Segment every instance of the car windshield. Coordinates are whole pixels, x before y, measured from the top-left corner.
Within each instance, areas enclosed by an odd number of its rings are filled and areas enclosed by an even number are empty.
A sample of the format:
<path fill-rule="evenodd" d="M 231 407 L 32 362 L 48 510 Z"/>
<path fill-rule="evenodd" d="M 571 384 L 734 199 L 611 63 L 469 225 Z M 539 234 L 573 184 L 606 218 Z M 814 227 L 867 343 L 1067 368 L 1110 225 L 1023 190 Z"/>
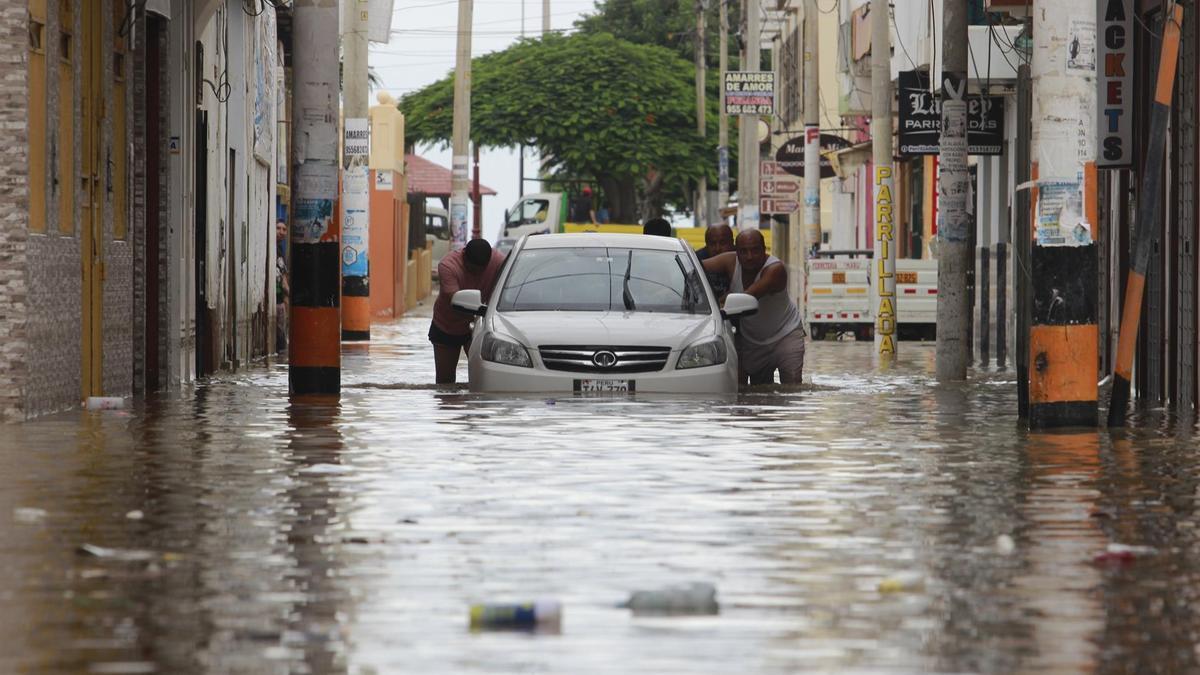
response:
<path fill-rule="evenodd" d="M 710 307 L 702 278 L 685 253 L 662 250 L 610 247 L 525 249 L 519 253 L 505 281 L 497 307 L 502 312 L 527 311 L 639 311 L 677 313 L 710 313 Z"/>

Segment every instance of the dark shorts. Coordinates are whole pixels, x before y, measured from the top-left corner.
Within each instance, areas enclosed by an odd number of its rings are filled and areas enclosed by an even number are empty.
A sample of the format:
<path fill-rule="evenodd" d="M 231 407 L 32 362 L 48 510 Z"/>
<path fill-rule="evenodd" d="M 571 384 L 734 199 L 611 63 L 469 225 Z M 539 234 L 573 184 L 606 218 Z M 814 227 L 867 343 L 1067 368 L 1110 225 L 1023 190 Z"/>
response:
<path fill-rule="evenodd" d="M 472 335 L 469 333 L 462 335 L 456 335 L 450 334 L 444 331 L 431 322 L 428 337 L 431 343 L 438 345 L 453 347 L 466 347 L 471 341 Z"/>

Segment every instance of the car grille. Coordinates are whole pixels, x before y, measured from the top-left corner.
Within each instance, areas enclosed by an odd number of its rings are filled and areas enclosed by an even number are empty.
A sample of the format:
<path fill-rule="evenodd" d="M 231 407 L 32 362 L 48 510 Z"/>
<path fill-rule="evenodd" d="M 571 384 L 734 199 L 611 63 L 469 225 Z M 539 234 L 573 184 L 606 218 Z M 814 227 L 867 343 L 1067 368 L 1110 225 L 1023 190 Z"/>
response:
<path fill-rule="evenodd" d="M 551 370 L 590 373 L 636 373 L 660 371 L 665 367 L 671 350 L 666 347 L 590 346 L 553 346 L 545 345 L 539 347 L 539 353 L 546 368 Z M 596 364 L 596 354 L 606 352 L 616 357 L 615 365 L 605 367 Z"/>

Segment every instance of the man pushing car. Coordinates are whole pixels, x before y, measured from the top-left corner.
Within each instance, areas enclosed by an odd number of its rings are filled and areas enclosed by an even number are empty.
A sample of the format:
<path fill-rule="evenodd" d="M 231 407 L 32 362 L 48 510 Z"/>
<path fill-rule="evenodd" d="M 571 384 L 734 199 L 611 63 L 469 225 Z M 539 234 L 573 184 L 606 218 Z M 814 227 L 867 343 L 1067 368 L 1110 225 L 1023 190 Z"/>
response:
<path fill-rule="evenodd" d="M 759 230 L 746 230 L 737 236 L 734 251 L 720 254 L 702 261 L 705 271 L 724 273 L 730 279 L 729 292 L 746 293 L 758 299 L 758 310 L 754 315 L 741 317 L 735 343 L 739 359 L 740 378 L 744 384 L 748 376 L 750 385 L 772 383 L 777 369 L 782 384 L 800 384 L 802 377 L 806 336 L 799 311 L 787 291 L 787 271 L 781 260 L 766 253 L 764 237 Z"/>
<path fill-rule="evenodd" d="M 471 340 L 471 321 L 473 317 L 454 311 L 450 301 L 457 291 L 467 289 L 479 289 L 485 302 L 492 292 L 505 258 L 499 251 L 495 251 L 485 239 L 472 239 L 463 249 L 446 254 L 438 264 L 439 292 L 433 308 L 433 316 L 428 336 L 434 348 L 436 384 L 452 384 L 456 382 L 456 373 L 460 353 L 466 349 Z"/>

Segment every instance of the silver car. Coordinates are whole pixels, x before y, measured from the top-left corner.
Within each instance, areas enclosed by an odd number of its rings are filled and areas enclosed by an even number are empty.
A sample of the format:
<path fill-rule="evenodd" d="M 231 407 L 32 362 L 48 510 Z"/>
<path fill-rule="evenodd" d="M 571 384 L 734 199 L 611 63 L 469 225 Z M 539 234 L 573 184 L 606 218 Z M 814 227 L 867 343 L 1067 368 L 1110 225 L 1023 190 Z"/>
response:
<path fill-rule="evenodd" d="M 484 305 L 479 290 L 458 290 L 451 302 L 456 309 L 478 315 L 468 353 L 470 390 L 488 392 L 571 392 L 591 394 L 654 392 L 685 393 L 731 393 L 737 390 L 737 359 L 728 319 L 757 311 L 757 299 L 747 294 L 730 294 L 720 309 L 693 250 L 680 239 L 642 235 L 601 233 L 527 235 L 517 243 L 498 279 L 490 304 Z"/>

